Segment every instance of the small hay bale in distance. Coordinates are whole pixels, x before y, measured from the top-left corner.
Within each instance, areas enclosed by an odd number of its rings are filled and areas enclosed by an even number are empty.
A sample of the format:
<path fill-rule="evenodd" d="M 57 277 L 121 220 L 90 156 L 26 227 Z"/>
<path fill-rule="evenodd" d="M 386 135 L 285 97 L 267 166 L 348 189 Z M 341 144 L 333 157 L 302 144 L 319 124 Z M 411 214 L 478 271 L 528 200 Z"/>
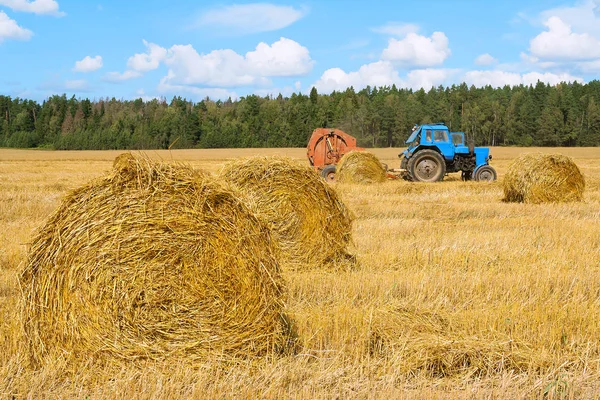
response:
<path fill-rule="evenodd" d="M 344 183 L 362 183 L 366 184 L 382 182 L 386 180 L 386 171 L 380 161 L 374 154 L 364 151 L 353 151 L 343 156 L 337 166 L 336 177 L 336 181 Z"/>
<path fill-rule="evenodd" d="M 519 202 L 536 204 L 554 202 L 570 202 L 582 200 L 585 187 L 585 181 L 584 177 L 575 163 L 571 158 L 560 154 L 551 154 L 534 153 L 521 155 L 509 165 L 508 169 L 503 181 L 504 193 L 504 202 Z"/>
<path fill-rule="evenodd" d="M 324 181 L 312 168 L 300 165 L 290 158 L 280 157 L 252 157 L 232 161 L 226 164 L 220 173 L 221 177 L 235 186 L 245 195 L 245 201 L 258 216 L 268 223 L 278 244 L 282 264 L 288 269 L 336 268 L 352 260 L 347 251 L 347 247 L 351 241 L 352 216 L 333 188 Z"/>
<path fill-rule="evenodd" d="M 282 311 L 282 280 L 270 238 L 270 232 L 238 198 L 237 194 L 225 188 L 213 178 L 184 166 L 164 164 L 123 154 L 115 160 L 112 173 L 71 192 L 34 238 L 28 256 L 28 263 L 20 277 L 24 298 L 22 310 L 25 331 L 34 364 L 39 364 L 57 354 L 77 359 L 101 361 L 182 359 L 192 364 L 210 359 L 230 360 L 239 357 L 265 355 L 285 343 L 286 324 Z"/>

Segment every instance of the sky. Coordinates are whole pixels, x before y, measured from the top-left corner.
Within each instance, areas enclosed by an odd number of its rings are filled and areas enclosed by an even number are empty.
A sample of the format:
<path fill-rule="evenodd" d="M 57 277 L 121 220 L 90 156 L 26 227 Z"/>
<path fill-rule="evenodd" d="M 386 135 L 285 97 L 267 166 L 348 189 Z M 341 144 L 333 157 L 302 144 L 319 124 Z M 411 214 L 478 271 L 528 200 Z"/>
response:
<path fill-rule="evenodd" d="M 0 0 L 0 94 L 42 101 L 55 94 L 88 98 L 144 99 L 182 97 L 193 100 L 239 98 L 253 93 L 261 96 L 310 92 L 314 86 L 320 93 L 394 84 L 399 87 L 417 89 L 465 83 L 476 86 L 534 84 L 539 80 L 552 84 L 564 81 L 587 82 L 598 78 L 600 71 L 600 0 L 559 1 L 555 0 L 436 0 L 404 1 L 322 0 L 255 2 L 244 1 L 138 0 Z"/>

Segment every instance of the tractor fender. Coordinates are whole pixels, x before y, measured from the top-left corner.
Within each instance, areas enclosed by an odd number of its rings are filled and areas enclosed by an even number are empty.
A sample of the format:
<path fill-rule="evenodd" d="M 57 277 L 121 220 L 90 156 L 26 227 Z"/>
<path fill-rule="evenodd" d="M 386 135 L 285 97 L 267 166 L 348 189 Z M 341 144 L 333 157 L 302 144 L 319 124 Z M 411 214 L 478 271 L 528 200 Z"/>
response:
<path fill-rule="evenodd" d="M 408 158 L 412 157 L 415 154 L 421 151 L 426 150 L 433 150 L 440 154 L 443 158 L 443 155 L 438 147 L 434 146 L 420 145 L 413 150 L 413 151 L 408 153 Z"/>

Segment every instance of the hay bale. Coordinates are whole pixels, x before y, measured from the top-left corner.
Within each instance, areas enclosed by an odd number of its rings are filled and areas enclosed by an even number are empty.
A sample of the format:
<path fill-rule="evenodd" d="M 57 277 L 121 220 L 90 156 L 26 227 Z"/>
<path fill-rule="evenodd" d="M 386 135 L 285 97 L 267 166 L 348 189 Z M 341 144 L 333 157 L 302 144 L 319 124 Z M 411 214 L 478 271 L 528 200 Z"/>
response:
<path fill-rule="evenodd" d="M 572 159 L 564 155 L 535 153 L 521 155 L 509 166 L 503 182 L 504 190 L 504 202 L 519 202 L 539 204 L 549 202 L 561 202 L 582 201 L 585 184 L 583 175 Z"/>
<path fill-rule="evenodd" d="M 209 176 L 184 166 L 162 164 L 126 155 L 116 158 L 112 173 L 70 193 L 34 238 L 28 256 L 28 264 L 19 279 L 25 295 L 22 310 L 25 330 L 34 364 L 58 353 L 70 359 L 125 360 L 145 359 L 158 360 L 178 358 L 188 362 L 265 354 L 283 344 L 286 325 L 282 313 L 282 283 L 279 266 L 274 256 L 269 231 L 239 199 L 237 194 L 225 188 Z"/>
<path fill-rule="evenodd" d="M 307 166 L 301 166 L 289 158 L 273 157 L 254 157 L 232 161 L 226 164 L 220 173 L 221 177 L 233 184 L 246 195 L 246 202 L 256 214 L 269 224 L 281 250 L 282 262 L 287 269 L 305 269 L 338 266 L 340 261 L 352 260 L 346 249 L 351 240 L 352 218 L 349 211 L 342 202 L 333 188 L 323 181 L 313 169 Z"/>
<path fill-rule="evenodd" d="M 341 159 L 337 166 L 336 179 L 338 182 L 349 183 L 362 183 L 366 184 L 382 182 L 386 180 L 386 171 L 381 163 L 376 156 L 370 153 L 362 151 L 354 151 L 344 155 Z"/>

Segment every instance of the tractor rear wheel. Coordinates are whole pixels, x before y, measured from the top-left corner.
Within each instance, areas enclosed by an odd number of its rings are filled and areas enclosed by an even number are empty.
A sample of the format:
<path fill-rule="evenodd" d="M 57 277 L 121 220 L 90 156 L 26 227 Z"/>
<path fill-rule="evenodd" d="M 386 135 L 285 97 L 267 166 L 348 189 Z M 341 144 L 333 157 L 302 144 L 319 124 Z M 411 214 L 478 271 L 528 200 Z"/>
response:
<path fill-rule="evenodd" d="M 433 150 L 421 150 L 415 154 L 409 159 L 407 168 L 412 181 L 430 182 L 434 182 L 443 180 L 446 170 L 445 162 L 442 156 L 437 152 Z"/>
<path fill-rule="evenodd" d="M 497 179 L 497 175 L 495 169 L 489 165 L 483 165 L 476 170 L 474 174 L 474 179 L 477 181 L 494 181 Z"/>
<path fill-rule="evenodd" d="M 328 182 L 334 182 L 335 180 L 336 169 L 337 169 L 335 165 L 326 165 L 321 171 L 321 176 Z"/>

